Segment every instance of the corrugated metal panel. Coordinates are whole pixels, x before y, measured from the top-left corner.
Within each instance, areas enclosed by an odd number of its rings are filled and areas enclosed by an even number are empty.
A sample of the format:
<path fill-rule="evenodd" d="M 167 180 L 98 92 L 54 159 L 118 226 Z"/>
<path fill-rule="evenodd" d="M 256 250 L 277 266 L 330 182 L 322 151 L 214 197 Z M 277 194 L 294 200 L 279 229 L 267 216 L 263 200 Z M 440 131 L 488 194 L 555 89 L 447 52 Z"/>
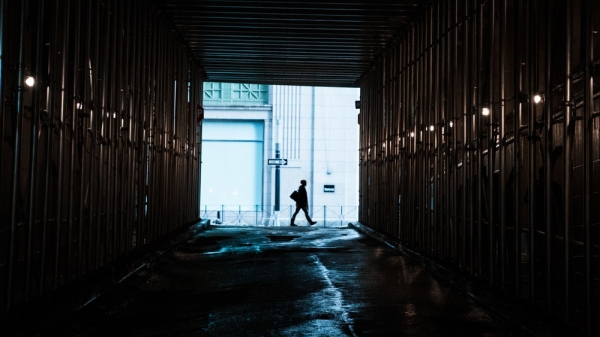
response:
<path fill-rule="evenodd" d="M 339 1 L 335 0 L 285 1 L 252 1 L 248 0 L 216 1 L 164 0 L 157 3 L 163 9 L 202 66 L 207 76 L 207 81 L 322 86 L 358 87 L 358 81 L 373 65 L 395 36 L 414 20 L 429 1 Z"/>

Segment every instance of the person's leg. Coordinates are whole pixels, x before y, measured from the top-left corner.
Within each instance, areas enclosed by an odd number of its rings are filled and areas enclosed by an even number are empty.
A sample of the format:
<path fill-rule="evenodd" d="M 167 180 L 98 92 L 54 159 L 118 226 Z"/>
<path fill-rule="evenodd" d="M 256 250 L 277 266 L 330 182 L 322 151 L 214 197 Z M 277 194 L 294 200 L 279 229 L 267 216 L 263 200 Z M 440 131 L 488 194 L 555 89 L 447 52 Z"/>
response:
<path fill-rule="evenodd" d="M 306 218 L 310 225 L 312 225 L 316 224 L 316 221 L 313 221 L 310 217 L 306 209 L 307 208 L 302 208 L 302 209 L 304 213 Z"/>
<path fill-rule="evenodd" d="M 290 227 L 291 226 L 297 226 L 294 223 L 296 216 L 300 210 L 301 209 L 297 204 L 296 209 L 291 219 Z"/>

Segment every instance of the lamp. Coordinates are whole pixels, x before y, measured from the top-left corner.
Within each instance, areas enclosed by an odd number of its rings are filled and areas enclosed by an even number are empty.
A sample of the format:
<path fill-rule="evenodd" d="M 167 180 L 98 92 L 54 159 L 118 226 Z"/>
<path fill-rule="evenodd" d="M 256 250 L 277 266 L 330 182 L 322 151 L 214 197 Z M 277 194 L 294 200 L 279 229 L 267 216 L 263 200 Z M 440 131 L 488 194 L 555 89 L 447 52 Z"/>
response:
<path fill-rule="evenodd" d="M 35 79 L 31 76 L 27 76 L 25 80 L 25 84 L 29 87 L 33 87 L 35 84 Z"/>

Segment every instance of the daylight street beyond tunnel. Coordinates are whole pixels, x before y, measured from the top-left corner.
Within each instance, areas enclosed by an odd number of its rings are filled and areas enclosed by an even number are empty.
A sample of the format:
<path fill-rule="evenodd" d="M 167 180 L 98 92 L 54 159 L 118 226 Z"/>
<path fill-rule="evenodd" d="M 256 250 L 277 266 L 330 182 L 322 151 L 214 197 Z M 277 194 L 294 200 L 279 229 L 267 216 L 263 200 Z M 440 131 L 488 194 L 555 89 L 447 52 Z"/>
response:
<path fill-rule="evenodd" d="M 211 226 L 186 240 L 174 250 L 164 255 L 149 268 L 140 271 L 62 323 L 50 329 L 43 335 L 62 336 L 449 336 L 522 336 L 524 331 L 495 317 L 458 291 L 439 281 L 391 248 L 351 227 L 324 228 L 317 226 L 307 227 L 255 227 Z"/>

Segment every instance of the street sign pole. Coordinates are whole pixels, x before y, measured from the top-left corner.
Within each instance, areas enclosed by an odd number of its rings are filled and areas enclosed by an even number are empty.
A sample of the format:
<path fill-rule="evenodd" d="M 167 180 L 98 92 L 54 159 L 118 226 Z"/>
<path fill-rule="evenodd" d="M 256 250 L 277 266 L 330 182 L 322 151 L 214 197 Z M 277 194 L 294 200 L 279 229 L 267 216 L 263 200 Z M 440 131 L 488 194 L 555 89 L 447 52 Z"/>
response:
<path fill-rule="evenodd" d="M 275 168 L 275 206 L 274 210 L 277 212 L 281 211 L 280 210 L 280 165 L 276 165 Z M 279 160 L 280 156 L 279 143 L 275 143 L 275 158 Z"/>
<path fill-rule="evenodd" d="M 288 165 L 288 159 L 282 159 L 280 155 L 279 143 L 275 143 L 275 158 L 271 158 L 267 160 L 268 165 L 275 165 L 275 194 L 273 210 L 273 220 L 275 226 L 279 226 L 278 216 L 280 209 L 280 171 L 281 165 Z"/>

